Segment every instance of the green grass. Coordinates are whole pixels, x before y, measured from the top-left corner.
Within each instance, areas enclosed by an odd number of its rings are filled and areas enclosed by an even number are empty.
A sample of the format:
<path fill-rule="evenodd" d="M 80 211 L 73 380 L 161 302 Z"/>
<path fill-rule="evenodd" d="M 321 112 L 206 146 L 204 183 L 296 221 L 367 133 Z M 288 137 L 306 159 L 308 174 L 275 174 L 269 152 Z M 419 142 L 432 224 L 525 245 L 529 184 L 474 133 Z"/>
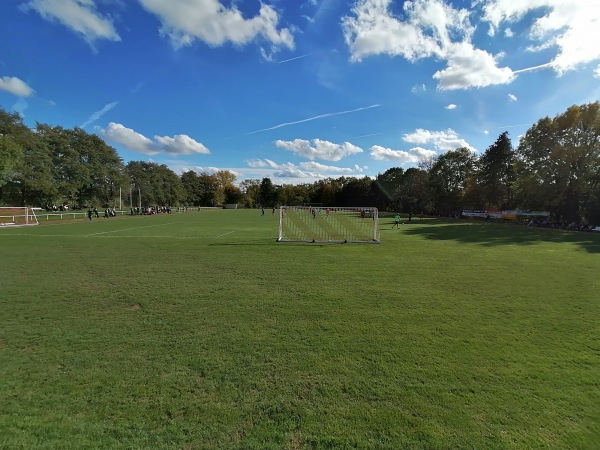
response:
<path fill-rule="evenodd" d="M 600 440 L 600 236 L 495 224 L 423 220 L 391 230 L 392 218 L 383 219 L 380 245 L 276 243 L 277 217 L 257 211 L 218 211 L 145 217 L 128 217 L 0 230 L 0 448 L 123 449 L 151 448 L 200 449 L 599 448 Z"/>

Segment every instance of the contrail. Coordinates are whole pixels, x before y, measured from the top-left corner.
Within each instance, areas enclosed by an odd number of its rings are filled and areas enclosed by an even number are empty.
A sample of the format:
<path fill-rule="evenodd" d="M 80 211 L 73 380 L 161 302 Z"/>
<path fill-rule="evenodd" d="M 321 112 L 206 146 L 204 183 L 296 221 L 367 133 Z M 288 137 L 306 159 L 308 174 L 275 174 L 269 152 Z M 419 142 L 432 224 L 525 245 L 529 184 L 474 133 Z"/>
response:
<path fill-rule="evenodd" d="M 284 63 L 295 60 L 303 58 L 315 54 L 315 52 L 312 52 L 310 53 L 298 56 L 284 60 L 280 61 L 278 61 L 278 64 Z"/>
<path fill-rule="evenodd" d="M 347 114 L 374 108 L 381 106 L 380 104 L 376 104 L 365 107 L 357 108 L 357 109 L 338 112 L 330 113 L 323 114 L 308 118 L 292 122 L 288 122 L 279 124 L 272 127 L 257 130 L 247 133 L 247 135 L 255 134 L 261 132 L 273 130 L 287 126 L 306 122 L 338 115 Z"/>
<path fill-rule="evenodd" d="M 367 137 L 382 135 L 383 133 L 379 132 L 381 133 L 363 134 L 365 135 L 354 136 L 347 139 L 355 139 Z"/>
<path fill-rule="evenodd" d="M 107 112 L 114 108 L 114 107 L 118 105 L 119 101 L 115 101 L 117 102 L 110 103 L 106 105 L 100 110 L 93 113 L 85 122 L 80 125 L 80 128 L 84 128 L 88 125 L 94 122 Z"/>
<path fill-rule="evenodd" d="M 532 71 L 545 68 L 552 66 L 552 63 L 547 63 L 545 64 L 544 64 L 527 68 L 513 71 L 514 74 Z"/>

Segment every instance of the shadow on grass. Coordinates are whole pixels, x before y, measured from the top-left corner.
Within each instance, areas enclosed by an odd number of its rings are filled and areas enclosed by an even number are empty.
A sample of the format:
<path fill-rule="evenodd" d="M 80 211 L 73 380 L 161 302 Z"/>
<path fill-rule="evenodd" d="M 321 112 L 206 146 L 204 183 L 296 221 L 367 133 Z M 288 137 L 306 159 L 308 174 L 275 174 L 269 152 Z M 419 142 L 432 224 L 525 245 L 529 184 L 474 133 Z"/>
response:
<path fill-rule="evenodd" d="M 586 232 L 578 232 L 541 228 L 531 228 L 519 225 L 511 224 L 459 221 L 448 222 L 433 220 L 408 222 L 401 228 L 405 234 L 423 237 L 434 240 L 453 240 L 458 242 L 478 244 L 487 246 L 510 245 L 514 244 L 529 245 L 541 242 L 548 243 L 563 243 L 567 242 L 576 244 L 583 250 L 590 253 L 600 253 L 600 233 Z"/>

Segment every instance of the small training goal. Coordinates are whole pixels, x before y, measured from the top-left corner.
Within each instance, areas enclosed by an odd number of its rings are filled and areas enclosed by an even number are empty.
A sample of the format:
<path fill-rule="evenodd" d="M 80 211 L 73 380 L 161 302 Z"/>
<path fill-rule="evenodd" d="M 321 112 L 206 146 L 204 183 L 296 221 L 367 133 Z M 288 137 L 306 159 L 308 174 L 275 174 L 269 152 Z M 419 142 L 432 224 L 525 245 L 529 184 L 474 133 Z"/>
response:
<path fill-rule="evenodd" d="M 319 242 L 342 243 L 380 243 L 378 209 L 373 207 L 326 207 L 296 206 L 281 206 L 279 217 L 279 232 L 278 241 L 285 242 Z"/>
<path fill-rule="evenodd" d="M 29 207 L 0 207 L 0 226 L 14 226 L 35 225 L 39 224 L 37 217 L 33 208 Z"/>

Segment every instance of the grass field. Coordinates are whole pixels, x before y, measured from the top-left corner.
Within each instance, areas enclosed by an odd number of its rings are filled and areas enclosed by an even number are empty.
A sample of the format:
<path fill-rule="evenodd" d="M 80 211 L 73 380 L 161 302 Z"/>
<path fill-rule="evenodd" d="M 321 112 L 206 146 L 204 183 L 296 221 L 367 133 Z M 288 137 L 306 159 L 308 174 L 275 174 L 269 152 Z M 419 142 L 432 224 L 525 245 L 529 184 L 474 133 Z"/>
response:
<path fill-rule="evenodd" d="M 148 217 L 123 217 L 0 230 L 0 449 L 317 449 L 600 448 L 600 236 L 496 224 L 418 220 L 391 231 L 392 219 L 382 219 L 380 245 L 276 243 L 277 217 L 257 211 L 222 210 Z"/>

